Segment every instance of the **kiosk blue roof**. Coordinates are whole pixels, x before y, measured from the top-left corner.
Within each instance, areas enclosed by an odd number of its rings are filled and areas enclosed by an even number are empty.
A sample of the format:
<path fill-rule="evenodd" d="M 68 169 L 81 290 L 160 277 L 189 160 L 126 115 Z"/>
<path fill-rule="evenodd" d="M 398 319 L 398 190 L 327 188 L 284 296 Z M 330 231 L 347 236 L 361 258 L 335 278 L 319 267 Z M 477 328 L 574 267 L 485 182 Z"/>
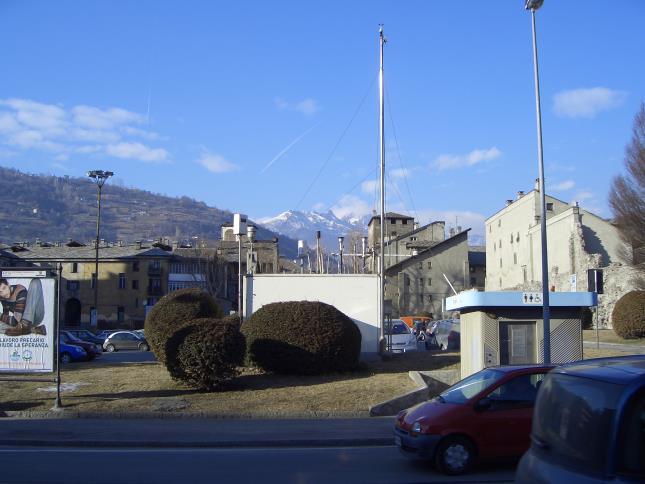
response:
<path fill-rule="evenodd" d="M 540 307 L 543 305 L 542 300 L 542 292 L 496 291 L 485 292 L 473 291 L 465 291 L 451 297 L 446 298 L 446 310 L 461 310 L 471 308 L 518 307 Z M 597 293 L 593 292 L 549 292 L 549 307 L 591 307 L 597 305 Z"/>

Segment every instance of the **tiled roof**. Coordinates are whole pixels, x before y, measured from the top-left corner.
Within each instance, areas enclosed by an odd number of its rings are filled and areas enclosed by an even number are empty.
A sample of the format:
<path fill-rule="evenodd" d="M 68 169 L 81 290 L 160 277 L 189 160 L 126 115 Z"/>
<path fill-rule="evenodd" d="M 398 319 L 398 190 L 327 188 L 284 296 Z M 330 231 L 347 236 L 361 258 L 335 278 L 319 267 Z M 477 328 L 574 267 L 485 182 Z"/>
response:
<path fill-rule="evenodd" d="M 94 260 L 97 252 L 93 246 L 71 247 L 64 246 L 54 247 L 44 247 L 34 246 L 22 248 L 22 250 L 14 252 L 10 249 L 3 249 L 3 255 L 8 256 L 11 254 L 22 259 L 31 260 Z M 99 247 L 99 259 L 114 259 L 146 257 L 170 257 L 171 253 L 155 247 L 145 246 L 139 248 L 135 245 L 128 245 L 124 246 L 119 246 Z"/>

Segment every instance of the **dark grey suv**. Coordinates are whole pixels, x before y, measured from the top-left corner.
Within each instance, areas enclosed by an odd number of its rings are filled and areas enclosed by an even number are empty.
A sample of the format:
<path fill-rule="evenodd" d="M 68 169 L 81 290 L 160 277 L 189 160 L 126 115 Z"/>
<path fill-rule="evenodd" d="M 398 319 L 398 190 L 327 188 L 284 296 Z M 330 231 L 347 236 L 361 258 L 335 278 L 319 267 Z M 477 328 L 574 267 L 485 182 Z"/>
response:
<path fill-rule="evenodd" d="M 569 364 L 554 369 L 545 378 L 538 393 L 533 418 L 530 449 L 521 459 L 516 475 L 516 482 L 523 483 L 628 483 L 645 481 L 645 354 L 621 357 L 594 359 Z"/>

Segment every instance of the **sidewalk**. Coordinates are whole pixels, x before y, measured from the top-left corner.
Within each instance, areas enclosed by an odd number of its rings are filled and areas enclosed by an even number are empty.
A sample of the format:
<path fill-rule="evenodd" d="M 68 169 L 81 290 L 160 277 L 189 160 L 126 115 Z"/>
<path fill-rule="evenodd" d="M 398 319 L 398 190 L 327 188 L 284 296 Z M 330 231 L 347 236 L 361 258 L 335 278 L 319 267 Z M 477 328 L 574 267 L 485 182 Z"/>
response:
<path fill-rule="evenodd" d="M 321 419 L 206 419 L 190 418 L 136 419 L 60 418 L 32 419 L 4 418 L 0 420 L 0 446 L 131 447 L 163 448 L 192 447 L 292 447 L 375 446 L 393 445 L 393 417 L 378 417 L 373 418 Z"/>

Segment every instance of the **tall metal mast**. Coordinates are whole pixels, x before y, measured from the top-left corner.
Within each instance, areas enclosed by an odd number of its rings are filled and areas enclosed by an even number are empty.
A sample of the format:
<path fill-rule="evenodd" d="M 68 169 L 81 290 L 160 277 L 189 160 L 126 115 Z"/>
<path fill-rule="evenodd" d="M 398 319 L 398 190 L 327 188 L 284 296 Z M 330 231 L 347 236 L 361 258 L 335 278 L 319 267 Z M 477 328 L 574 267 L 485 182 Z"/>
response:
<path fill-rule="evenodd" d="M 383 25 L 379 25 L 379 32 L 380 59 L 379 82 L 379 130 L 380 152 L 380 238 L 379 265 L 380 292 L 379 297 L 379 314 L 380 322 L 379 353 L 381 353 L 381 346 L 384 339 L 384 326 L 385 320 L 384 309 L 385 287 L 384 240 L 385 226 L 385 155 L 384 130 L 384 45 L 386 41 L 383 32 Z"/>

